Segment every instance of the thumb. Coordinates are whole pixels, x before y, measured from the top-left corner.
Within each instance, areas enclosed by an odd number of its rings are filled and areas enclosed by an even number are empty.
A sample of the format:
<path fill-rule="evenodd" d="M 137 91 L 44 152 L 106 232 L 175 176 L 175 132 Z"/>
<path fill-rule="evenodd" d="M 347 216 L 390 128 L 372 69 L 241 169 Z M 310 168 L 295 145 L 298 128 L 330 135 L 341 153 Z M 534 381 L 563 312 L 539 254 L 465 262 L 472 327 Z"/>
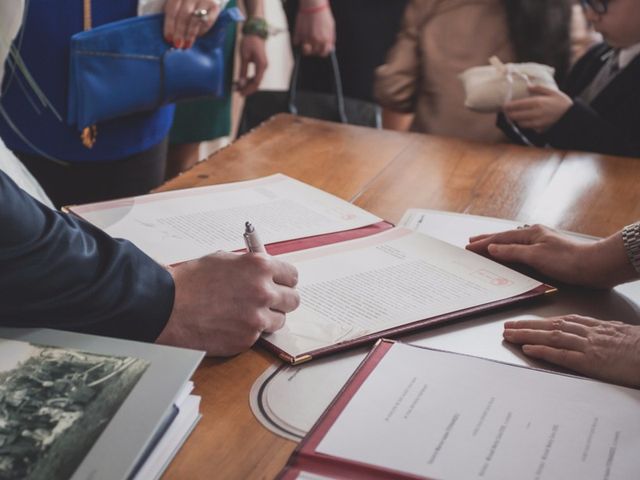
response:
<path fill-rule="evenodd" d="M 532 245 L 510 244 L 490 244 L 488 247 L 489 254 L 494 258 L 502 262 L 530 264 L 531 253 Z"/>

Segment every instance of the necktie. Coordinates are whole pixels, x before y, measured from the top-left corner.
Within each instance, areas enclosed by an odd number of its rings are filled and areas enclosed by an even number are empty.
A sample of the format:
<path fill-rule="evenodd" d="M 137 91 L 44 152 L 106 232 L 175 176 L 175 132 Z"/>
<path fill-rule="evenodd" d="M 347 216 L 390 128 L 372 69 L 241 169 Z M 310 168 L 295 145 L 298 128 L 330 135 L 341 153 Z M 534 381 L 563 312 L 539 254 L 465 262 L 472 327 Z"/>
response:
<path fill-rule="evenodd" d="M 613 50 L 609 52 L 607 59 L 599 71 L 595 76 L 592 81 L 579 96 L 584 101 L 587 103 L 591 103 L 619 72 L 619 50 Z"/>

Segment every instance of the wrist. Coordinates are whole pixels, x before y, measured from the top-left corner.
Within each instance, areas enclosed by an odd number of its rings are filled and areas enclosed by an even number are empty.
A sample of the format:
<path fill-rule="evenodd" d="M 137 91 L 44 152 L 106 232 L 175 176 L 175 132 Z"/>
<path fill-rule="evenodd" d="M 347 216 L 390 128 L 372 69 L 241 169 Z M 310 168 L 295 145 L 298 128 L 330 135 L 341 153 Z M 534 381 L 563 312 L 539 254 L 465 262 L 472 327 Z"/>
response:
<path fill-rule="evenodd" d="M 583 257 L 583 261 L 588 263 L 590 267 L 586 278 L 591 278 L 596 285 L 606 287 L 613 287 L 619 284 L 635 279 L 638 275 L 628 257 L 621 231 L 611 236 L 593 243 Z"/>
<path fill-rule="evenodd" d="M 246 36 L 255 36 L 265 40 L 269 37 L 269 26 L 265 19 L 260 17 L 249 17 L 244 23 L 242 27 L 242 34 Z"/>
<path fill-rule="evenodd" d="M 307 2 L 301 1 L 299 9 L 297 14 L 306 15 L 312 15 L 323 11 L 330 8 L 329 2 L 326 0 L 314 0 Z"/>

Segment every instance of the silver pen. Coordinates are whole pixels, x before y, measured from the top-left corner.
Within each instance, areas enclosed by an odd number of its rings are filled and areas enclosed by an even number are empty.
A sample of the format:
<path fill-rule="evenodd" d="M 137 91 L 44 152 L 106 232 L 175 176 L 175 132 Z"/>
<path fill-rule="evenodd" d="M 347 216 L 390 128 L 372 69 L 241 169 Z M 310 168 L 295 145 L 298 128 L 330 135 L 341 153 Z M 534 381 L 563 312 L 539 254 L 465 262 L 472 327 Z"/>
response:
<path fill-rule="evenodd" d="M 245 231 L 243 235 L 248 252 L 257 253 L 267 253 L 267 252 L 256 231 L 254 227 L 248 220 L 245 224 Z"/>

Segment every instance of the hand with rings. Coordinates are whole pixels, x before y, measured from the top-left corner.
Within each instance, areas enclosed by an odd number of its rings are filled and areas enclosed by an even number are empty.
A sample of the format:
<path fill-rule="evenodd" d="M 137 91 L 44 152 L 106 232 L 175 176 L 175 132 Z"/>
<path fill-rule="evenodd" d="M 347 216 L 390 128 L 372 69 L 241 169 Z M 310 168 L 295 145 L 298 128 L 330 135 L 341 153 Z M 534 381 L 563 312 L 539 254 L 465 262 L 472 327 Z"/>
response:
<path fill-rule="evenodd" d="M 176 48 L 191 48 L 195 42 L 196 38 L 206 33 L 214 24 L 223 6 L 223 0 L 167 0 L 164 9 L 165 16 L 164 31 L 164 36 L 167 42 L 171 44 Z"/>

